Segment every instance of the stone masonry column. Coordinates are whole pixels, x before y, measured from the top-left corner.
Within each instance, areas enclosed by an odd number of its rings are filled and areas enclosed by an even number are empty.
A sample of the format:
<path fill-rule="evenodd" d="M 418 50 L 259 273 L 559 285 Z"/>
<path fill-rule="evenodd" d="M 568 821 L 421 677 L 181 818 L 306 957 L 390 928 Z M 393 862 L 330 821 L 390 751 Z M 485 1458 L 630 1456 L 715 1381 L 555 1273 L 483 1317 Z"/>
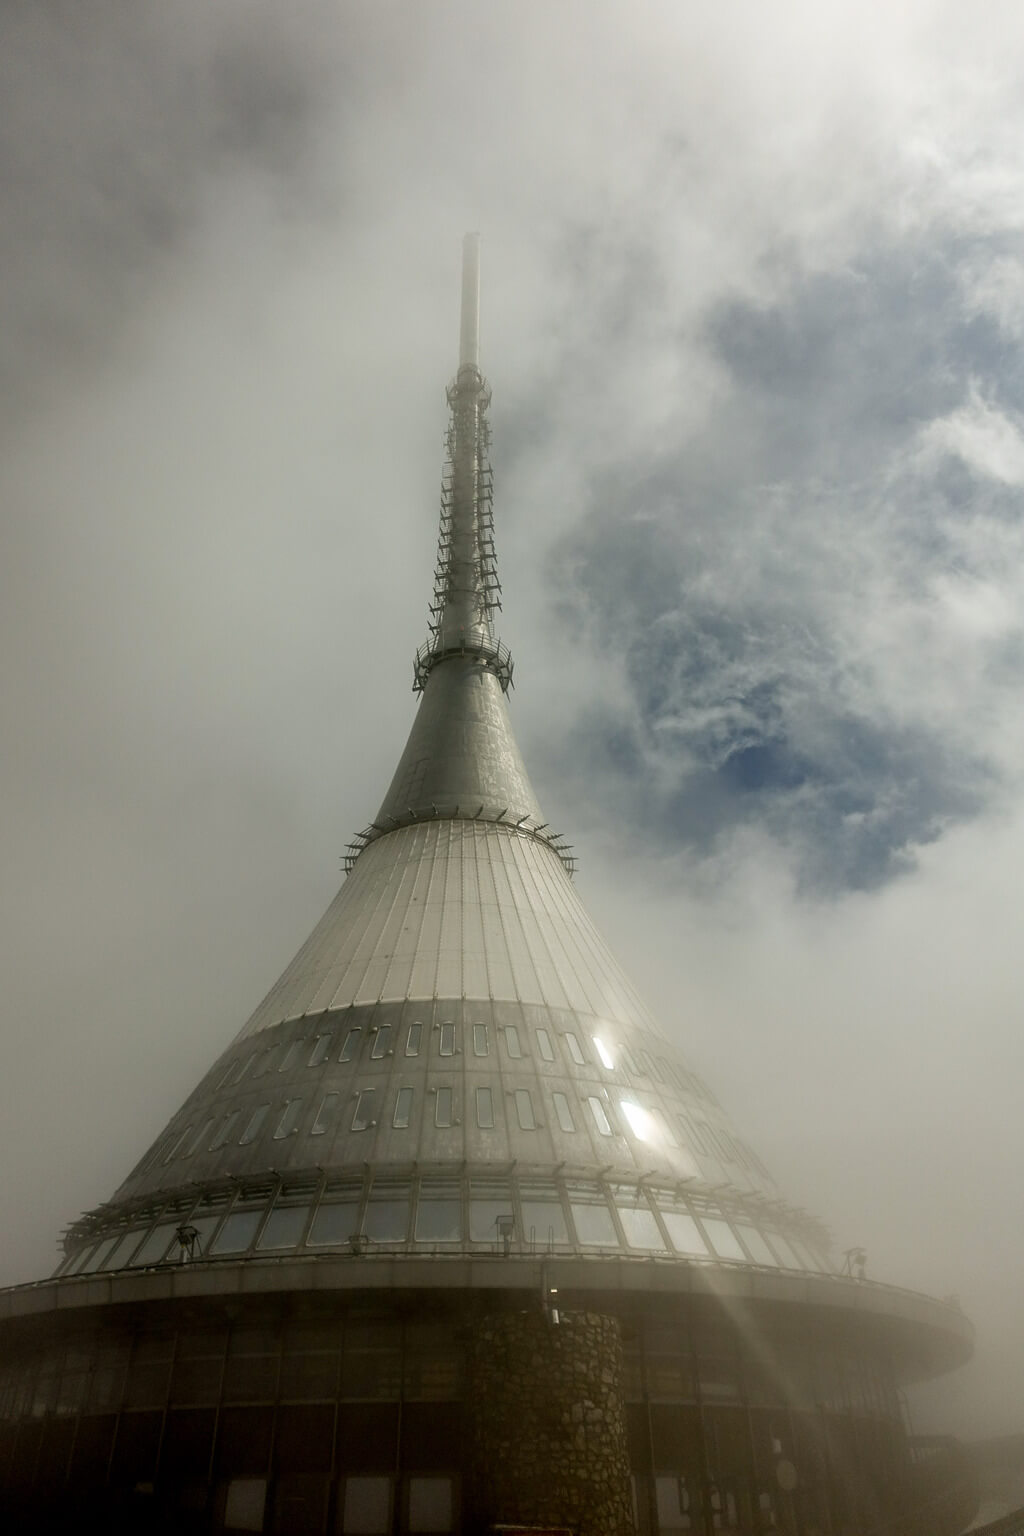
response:
<path fill-rule="evenodd" d="M 539 1308 L 527 1312 L 492 1314 L 474 1322 L 470 1344 L 469 1398 L 473 1503 L 480 1530 L 498 1524 L 568 1527 L 584 1536 L 631 1536 L 634 1531 L 622 1389 L 622 1348 L 618 1319 L 595 1313 L 561 1312 L 557 1324 Z"/>

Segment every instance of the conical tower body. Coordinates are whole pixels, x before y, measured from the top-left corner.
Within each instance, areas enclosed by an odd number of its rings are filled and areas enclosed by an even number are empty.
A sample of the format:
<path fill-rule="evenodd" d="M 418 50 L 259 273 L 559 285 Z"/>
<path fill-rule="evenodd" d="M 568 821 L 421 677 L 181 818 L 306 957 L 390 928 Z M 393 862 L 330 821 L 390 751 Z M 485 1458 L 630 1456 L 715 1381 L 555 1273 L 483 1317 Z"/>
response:
<path fill-rule="evenodd" d="M 513 664 L 493 625 L 500 603 L 492 520 L 487 387 L 477 364 L 478 256 L 472 236 L 466 244 L 460 360 L 448 397 L 451 412 L 429 640 L 416 655 L 413 684 L 420 697 L 407 745 L 375 818 L 350 847 L 346 880 L 321 922 L 233 1042 L 107 1206 L 75 1231 L 72 1243 L 115 1230 L 138 1208 L 140 1227 L 156 1198 L 201 1185 L 212 1193 L 242 1180 L 304 1178 L 312 1191 L 341 1177 L 358 1180 L 369 1218 L 351 1232 L 375 1243 L 430 1242 L 494 1246 L 497 1226 L 425 1213 L 433 1179 L 487 1180 L 505 1170 L 514 1245 L 538 1252 L 594 1247 L 821 1269 L 828 1265 L 822 1231 L 783 1203 L 770 1176 L 644 1005 L 593 925 L 575 889 L 571 851 L 545 820 L 513 735 L 508 706 Z M 213 1255 L 238 1239 L 192 1210 L 200 1253 Z M 250 1251 L 278 1249 L 274 1222 Z M 131 1239 L 128 1233 L 102 1262 L 120 1265 Z M 391 1224 L 385 1237 L 372 1208 L 386 1199 Z M 524 1180 L 532 1191 L 527 1202 L 513 1190 Z M 309 1246 L 294 1217 L 295 1246 Z"/>
<path fill-rule="evenodd" d="M 233 1041 L 109 1201 L 73 1225 L 57 1276 L 24 1306 L 9 1292 L 6 1318 L 26 1372 L 62 1391 L 68 1358 L 123 1354 L 120 1395 L 101 1412 L 82 1385 L 56 1488 L 74 1489 L 82 1423 L 104 1448 L 87 1470 L 105 1497 L 151 1498 L 165 1512 L 194 1500 L 199 1529 L 450 1531 L 539 1522 L 581 1530 L 859 1530 L 867 1511 L 879 1529 L 911 1529 L 912 1477 L 896 1392 L 900 1380 L 949 1366 L 969 1350 L 968 1326 L 947 1308 L 835 1273 L 822 1228 L 790 1205 L 678 1048 L 685 1020 L 657 1025 L 589 919 L 575 886 L 573 852 L 545 820 L 513 736 L 508 707 L 513 662 L 495 627 L 500 597 L 493 538 L 487 387 L 479 368 L 479 251 L 466 237 L 459 370 L 447 393 L 451 414 L 429 639 L 415 657 L 416 712 L 407 744 L 376 817 L 350 844 L 345 882 L 323 919 Z M 43 1497 L 36 1461 L 26 1474 L 23 1420 L 13 1413 L 12 1477 L 30 1508 Z M 851 1449 L 828 1453 L 836 1393 L 871 1427 Z M 380 1430 L 376 1451 L 360 1438 L 358 1407 Z M 174 1462 L 189 1412 L 198 1447 Z"/>

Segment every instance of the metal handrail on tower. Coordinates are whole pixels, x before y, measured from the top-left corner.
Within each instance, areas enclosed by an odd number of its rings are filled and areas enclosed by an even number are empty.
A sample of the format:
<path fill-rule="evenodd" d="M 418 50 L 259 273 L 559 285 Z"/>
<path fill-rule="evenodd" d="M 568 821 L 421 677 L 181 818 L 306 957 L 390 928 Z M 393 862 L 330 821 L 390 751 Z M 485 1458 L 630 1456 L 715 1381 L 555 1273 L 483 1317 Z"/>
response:
<path fill-rule="evenodd" d="M 419 647 L 415 655 L 413 692 L 422 692 L 432 671 L 440 662 L 453 657 L 468 657 L 476 660 L 496 676 L 504 693 L 513 685 L 514 664 L 509 649 L 498 640 L 479 632 L 475 634 L 445 631 L 436 635 L 434 639 Z"/>

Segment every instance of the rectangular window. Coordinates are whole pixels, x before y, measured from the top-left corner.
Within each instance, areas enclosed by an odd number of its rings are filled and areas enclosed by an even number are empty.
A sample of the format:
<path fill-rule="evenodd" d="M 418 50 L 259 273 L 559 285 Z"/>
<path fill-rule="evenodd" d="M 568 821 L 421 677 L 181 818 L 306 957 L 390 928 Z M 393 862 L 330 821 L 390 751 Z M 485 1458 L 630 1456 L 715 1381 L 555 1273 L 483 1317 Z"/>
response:
<path fill-rule="evenodd" d="M 451 1021 L 441 1022 L 439 1037 L 439 1052 L 442 1057 L 449 1057 L 455 1055 L 455 1024 Z"/>
<path fill-rule="evenodd" d="M 357 1054 L 359 1043 L 359 1037 L 361 1032 L 359 1028 L 352 1028 L 347 1031 L 339 1058 L 339 1062 L 351 1062 Z"/>
<path fill-rule="evenodd" d="M 619 1106 L 631 1132 L 640 1142 L 650 1142 L 655 1139 L 656 1129 L 649 1112 L 635 1102 L 627 1100 L 619 1100 Z"/>
<path fill-rule="evenodd" d="M 258 1250 L 293 1248 L 301 1241 L 309 1215 L 309 1206 L 283 1206 L 272 1211 L 260 1235 L 257 1246 Z"/>
<path fill-rule="evenodd" d="M 694 1218 L 686 1212 L 662 1210 L 662 1217 L 674 1247 L 678 1253 L 705 1256 L 708 1252 L 707 1245 L 700 1233 Z"/>
<path fill-rule="evenodd" d="M 279 1051 L 279 1045 L 276 1045 L 264 1052 L 252 1074 L 253 1079 L 257 1079 L 268 1073 L 273 1069 L 274 1063 Z"/>
<path fill-rule="evenodd" d="M 578 1065 L 582 1065 L 586 1064 L 586 1059 L 576 1033 L 568 1032 L 564 1036 L 569 1053 L 573 1061 Z"/>
<path fill-rule="evenodd" d="M 209 1118 L 196 1133 L 183 1155 L 187 1157 L 192 1156 L 206 1141 L 215 1122 L 215 1118 Z"/>
<path fill-rule="evenodd" d="M 484 1129 L 490 1129 L 494 1127 L 492 1093 L 490 1087 L 479 1087 L 475 1090 L 476 1112 L 477 1126 Z"/>
<path fill-rule="evenodd" d="M 717 1254 L 723 1259 L 741 1261 L 747 1258 L 739 1241 L 728 1222 L 723 1219 L 704 1216 L 702 1219 L 705 1230 Z"/>
<path fill-rule="evenodd" d="M 658 1526 L 659 1532 L 690 1531 L 694 1528 L 694 1517 L 691 1511 L 691 1500 L 684 1475 L 658 1475 L 655 1480 Z"/>
<path fill-rule="evenodd" d="M 659 1083 L 663 1081 L 662 1075 L 657 1066 L 651 1054 L 645 1051 L 641 1053 L 649 1073 L 653 1080 Z"/>
<path fill-rule="evenodd" d="M 371 1089 L 359 1091 L 351 1127 L 352 1131 L 361 1131 L 376 1125 L 375 1110 L 377 1090 Z"/>
<path fill-rule="evenodd" d="M 392 1530 L 391 1501 L 392 1479 L 386 1476 L 357 1476 L 346 1478 L 341 1529 L 345 1536 L 384 1536 Z"/>
<path fill-rule="evenodd" d="M 277 1070 L 282 1073 L 290 1069 L 298 1059 L 307 1042 L 305 1036 L 292 1042 L 288 1047 Z"/>
<path fill-rule="evenodd" d="M 448 1087 L 437 1088 L 435 1095 L 435 1107 L 434 1120 L 435 1126 L 445 1128 L 450 1127 L 452 1123 L 452 1089 Z"/>
<path fill-rule="evenodd" d="M 398 1090 L 393 1117 L 393 1126 L 400 1129 L 404 1129 L 409 1127 L 413 1099 L 413 1087 L 403 1087 Z"/>
<path fill-rule="evenodd" d="M 176 1235 L 178 1224 L 174 1222 L 160 1224 L 155 1228 L 134 1258 L 133 1265 L 138 1266 L 159 1263 L 166 1253 Z M 175 1244 L 175 1256 L 177 1253 L 177 1244 Z"/>
<path fill-rule="evenodd" d="M 357 1200 L 351 1201 L 320 1205 L 316 1214 L 308 1241 L 311 1244 L 333 1244 L 345 1242 L 357 1231 L 359 1205 Z"/>
<path fill-rule="evenodd" d="M 655 1251 L 664 1251 L 666 1246 L 655 1218 L 650 1209 L 642 1205 L 624 1204 L 619 1203 L 616 1208 L 628 1245 L 633 1248 Z"/>
<path fill-rule="evenodd" d="M 313 1050 L 310 1055 L 307 1065 L 313 1067 L 322 1063 L 329 1053 L 333 1040 L 333 1033 L 318 1036 Z"/>
<path fill-rule="evenodd" d="M 210 1144 L 209 1150 L 216 1150 L 225 1145 L 231 1138 L 241 1115 L 241 1110 L 228 1113 Z"/>
<path fill-rule="evenodd" d="M 381 1025 L 377 1029 L 371 1052 L 371 1059 L 379 1060 L 390 1054 L 390 1045 L 392 1030 L 391 1025 Z"/>
<path fill-rule="evenodd" d="M 527 1241 L 532 1245 L 548 1247 L 556 1243 L 565 1243 L 569 1242 L 567 1226 L 562 1206 L 552 1199 L 532 1198 L 524 1194 L 522 1201 L 523 1226 Z"/>
<path fill-rule="evenodd" d="M 182 1133 L 172 1144 L 170 1150 L 163 1159 L 163 1164 L 167 1165 L 182 1152 L 192 1133 L 192 1127 L 188 1126 Z"/>
<path fill-rule="evenodd" d="M 408 1235 L 409 1209 L 409 1196 L 407 1190 L 402 1198 L 372 1197 L 368 1200 L 363 1225 L 363 1234 L 374 1242 L 404 1242 Z"/>
<path fill-rule="evenodd" d="M 92 1256 L 93 1250 L 93 1246 L 88 1244 L 81 1249 L 68 1266 L 64 1273 L 68 1275 L 80 1272 L 86 1268 Z"/>
<path fill-rule="evenodd" d="M 704 1155 L 708 1155 L 709 1149 L 706 1139 L 696 1123 L 688 1116 L 679 1113 L 678 1117 L 686 1143 Z"/>
<path fill-rule="evenodd" d="M 535 1130 L 536 1126 L 531 1096 L 527 1089 L 517 1089 L 514 1094 L 517 1116 L 520 1128 L 527 1130 Z"/>
<path fill-rule="evenodd" d="M 462 1234 L 461 1203 L 458 1197 L 433 1197 L 422 1192 L 417 1207 L 415 1227 L 415 1238 L 420 1241 L 459 1241 Z"/>
<path fill-rule="evenodd" d="M 266 1498 L 266 1479 L 254 1478 L 237 1478 L 228 1483 L 224 1520 L 226 1529 L 249 1531 L 262 1531 Z"/>
<path fill-rule="evenodd" d="M 610 1212 L 605 1205 L 571 1202 L 571 1209 L 579 1241 L 583 1245 L 619 1247 L 619 1240 Z"/>
<path fill-rule="evenodd" d="M 784 1268 L 792 1268 L 799 1269 L 803 1267 L 799 1257 L 789 1243 L 778 1233 L 771 1230 L 770 1235 L 771 1243 L 779 1255 Z"/>
<path fill-rule="evenodd" d="M 260 1052 L 255 1052 L 243 1060 L 237 1059 L 228 1069 L 218 1086 L 219 1089 L 240 1083 Z"/>
<path fill-rule="evenodd" d="M 613 1132 L 605 1107 L 601 1100 L 594 1096 L 590 1096 L 587 1100 L 591 1110 L 597 1130 L 603 1136 L 611 1136 Z"/>
<path fill-rule="evenodd" d="M 476 1056 L 483 1057 L 489 1055 L 489 1046 L 487 1026 L 482 1024 L 473 1024 L 473 1049 Z"/>
<path fill-rule="evenodd" d="M 470 1237 L 473 1242 L 500 1242 L 504 1233 L 514 1235 L 514 1224 L 511 1197 L 507 1195 L 503 1198 L 481 1199 L 471 1197 L 469 1207 Z"/>
<path fill-rule="evenodd" d="M 105 1270 L 114 1270 L 124 1267 L 146 1233 L 146 1229 L 139 1229 L 129 1233 L 122 1238 L 108 1255 L 101 1267 Z"/>
<path fill-rule="evenodd" d="M 340 1099 L 340 1094 L 334 1092 L 326 1094 L 322 1101 L 310 1133 L 315 1136 L 325 1134 L 333 1125 Z"/>
<path fill-rule="evenodd" d="M 761 1233 L 753 1227 L 745 1224 L 736 1223 L 736 1230 L 756 1262 L 777 1268 L 778 1261 Z"/>
<path fill-rule="evenodd" d="M 664 1058 L 658 1058 L 658 1062 L 666 1081 L 678 1088 L 680 1085 L 676 1074 L 670 1063 Z"/>
<path fill-rule="evenodd" d="M 447 1533 L 453 1531 L 454 1507 L 452 1479 L 445 1477 L 423 1476 L 411 1476 L 409 1480 L 409 1519 L 408 1528 L 411 1533 Z"/>
<path fill-rule="evenodd" d="M 263 1209 L 234 1213 L 227 1218 L 210 1251 L 214 1254 L 243 1252 L 249 1248 L 263 1217 Z"/>
<path fill-rule="evenodd" d="M 597 1036 L 593 1036 L 592 1041 L 602 1065 L 608 1071 L 614 1070 L 615 1062 L 614 1056 L 606 1044 Z"/>
<path fill-rule="evenodd" d="M 422 1023 L 417 1021 L 410 1024 L 407 1037 L 405 1051 L 406 1056 L 413 1057 L 419 1055 L 422 1032 Z"/>
<path fill-rule="evenodd" d="M 105 1260 L 111 1253 L 120 1240 L 116 1235 L 114 1237 L 104 1240 L 96 1249 L 90 1264 L 90 1269 L 97 1269 L 102 1268 Z"/>
<path fill-rule="evenodd" d="M 576 1129 L 570 1106 L 566 1095 L 556 1091 L 553 1095 L 554 1106 L 559 1125 L 562 1131 L 568 1133 L 574 1133 Z"/>
<path fill-rule="evenodd" d="M 538 1048 L 540 1055 L 545 1061 L 552 1062 L 556 1059 L 550 1036 L 547 1030 L 539 1027 L 535 1032 Z"/>
<path fill-rule="evenodd" d="M 286 1101 L 284 1109 L 274 1133 L 274 1139 L 283 1139 L 288 1136 L 296 1133 L 303 1100 L 301 1098 Z"/>
<path fill-rule="evenodd" d="M 521 1059 L 522 1055 L 517 1027 L 510 1025 L 504 1028 L 504 1036 L 506 1052 L 510 1059 Z"/>
<path fill-rule="evenodd" d="M 229 1086 L 233 1079 L 238 1067 L 238 1060 L 236 1059 L 231 1062 L 223 1073 L 216 1086 L 216 1091 L 220 1091 Z"/>
<path fill-rule="evenodd" d="M 257 1107 L 252 1114 L 239 1141 L 239 1145 L 248 1145 L 257 1138 L 269 1111 L 269 1104 L 265 1103 Z"/>

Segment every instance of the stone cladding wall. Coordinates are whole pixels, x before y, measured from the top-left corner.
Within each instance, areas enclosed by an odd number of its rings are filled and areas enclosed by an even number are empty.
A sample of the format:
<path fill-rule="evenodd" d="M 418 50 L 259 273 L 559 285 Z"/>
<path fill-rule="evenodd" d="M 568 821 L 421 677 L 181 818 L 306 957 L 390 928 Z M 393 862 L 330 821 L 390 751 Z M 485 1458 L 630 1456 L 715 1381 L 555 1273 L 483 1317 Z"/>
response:
<path fill-rule="evenodd" d="M 634 1530 L 622 1388 L 622 1347 L 618 1319 L 594 1313 L 561 1313 L 557 1324 L 539 1308 L 528 1312 L 493 1314 L 474 1324 L 470 1349 L 469 1411 L 474 1505 L 484 1529 L 493 1524 L 569 1527 L 580 1536 L 631 1536 Z"/>

